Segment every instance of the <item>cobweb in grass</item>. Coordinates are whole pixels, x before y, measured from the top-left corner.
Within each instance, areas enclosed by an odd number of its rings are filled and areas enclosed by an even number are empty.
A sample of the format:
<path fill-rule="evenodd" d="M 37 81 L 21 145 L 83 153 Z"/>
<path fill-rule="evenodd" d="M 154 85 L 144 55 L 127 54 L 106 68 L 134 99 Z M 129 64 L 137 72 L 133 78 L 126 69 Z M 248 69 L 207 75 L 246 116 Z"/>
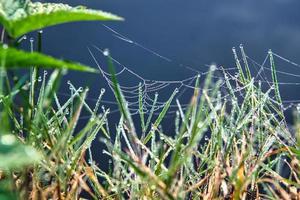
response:
<path fill-rule="evenodd" d="M 195 88 L 195 82 L 200 76 L 200 80 L 203 81 L 211 68 L 211 65 L 204 64 L 201 68 L 191 67 L 187 65 L 176 63 L 173 59 L 163 55 L 131 39 L 108 26 L 103 25 L 112 35 L 116 39 L 138 48 L 155 57 L 189 71 L 192 75 L 181 80 L 158 80 L 146 78 L 129 67 L 125 66 L 121 61 L 111 55 L 114 66 L 116 69 L 116 76 L 119 82 L 120 88 L 127 101 L 132 115 L 139 114 L 139 99 L 142 95 L 143 109 L 144 114 L 149 114 L 152 110 L 154 115 L 159 114 L 169 97 L 175 89 L 179 90 L 174 99 L 178 99 L 181 103 L 183 110 L 187 107 L 189 99 Z M 272 52 L 275 61 L 279 86 L 282 93 L 282 103 L 281 108 L 285 111 L 295 107 L 300 108 L 300 95 L 295 94 L 294 98 L 288 97 L 289 91 L 293 90 L 297 91 L 300 86 L 300 74 L 295 73 L 296 69 L 300 68 L 300 65 L 276 53 Z M 249 65 L 250 70 L 255 82 L 262 85 L 265 89 L 273 87 L 270 59 L 270 52 L 267 52 L 264 61 L 259 62 L 247 55 L 244 55 Z M 213 65 L 214 71 L 213 81 L 221 80 L 220 91 L 223 99 L 229 96 L 225 82 L 225 78 L 236 83 L 235 92 L 239 97 L 244 97 L 244 88 L 239 86 L 238 71 L 236 67 L 231 68 Z M 95 45 L 88 49 L 93 59 L 97 65 L 101 73 L 109 88 L 113 90 L 111 78 L 111 74 L 107 71 L 107 67 L 104 67 L 110 50 Z M 178 106 L 173 100 L 167 115 L 172 116 L 178 110 Z M 101 103 L 116 107 L 116 102 L 113 100 L 105 100 L 101 99 Z M 270 99 L 276 103 L 275 94 L 271 94 Z M 86 100 L 100 102 L 99 99 L 88 98 Z M 119 112 L 116 108 L 110 113 Z M 243 47 L 241 44 L 240 48 L 243 52 Z M 200 84 L 200 91 L 203 84 Z M 240 62 L 243 62 L 242 57 Z M 225 71 L 226 76 L 223 75 Z M 287 80 L 288 78 L 289 82 L 283 80 Z M 154 107 L 154 102 L 156 102 Z"/>
<path fill-rule="evenodd" d="M 204 80 L 209 71 L 207 69 L 214 69 L 215 72 L 213 78 L 214 80 L 218 80 L 222 79 L 222 69 L 218 68 L 214 65 L 204 65 L 206 71 L 197 70 L 186 65 L 177 63 L 171 59 L 136 42 L 121 34 L 107 26 L 103 25 L 107 30 L 111 32 L 114 38 L 118 39 L 135 46 L 164 61 L 169 62 L 179 67 L 192 72 L 192 75 L 181 80 L 157 80 L 144 78 L 144 77 L 123 64 L 111 55 L 112 60 L 117 71 L 116 76 L 119 82 L 120 88 L 128 103 L 131 114 L 135 115 L 139 113 L 139 97 L 142 96 L 143 108 L 144 114 L 149 114 L 152 110 L 154 115 L 159 114 L 159 111 L 164 107 L 167 100 L 175 90 L 179 91 L 176 96 L 176 99 L 185 99 L 185 102 L 181 105 L 184 110 L 187 105 L 188 99 L 185 97 L 190 97 L 195 88 L 195 83 L 197 79 Z M 100 47 L 94 45 L 93 48 L 96 52 L 90 49 L 89 50 L 90 54 L 100 70 L 102 76 L 108 84 L 109 88 L 112 88 L 111 74 L 107 72 L 97 59 L 101 56 L 109 56 L 109 50 L 100 48 Z M 178 110 L 178 106 L 173 101 L 167 114 L 171 116 Z M 221 83 L 222 88 L 225 82 Z M 235 70 L 235 68 L 225 70 Z M 111 102 L 109 103 L 115 104 L 115 102 Z M 115 110 L 111 112 L 118 112 Z M 125 78 L 125 81 L 121 81 Z"/>

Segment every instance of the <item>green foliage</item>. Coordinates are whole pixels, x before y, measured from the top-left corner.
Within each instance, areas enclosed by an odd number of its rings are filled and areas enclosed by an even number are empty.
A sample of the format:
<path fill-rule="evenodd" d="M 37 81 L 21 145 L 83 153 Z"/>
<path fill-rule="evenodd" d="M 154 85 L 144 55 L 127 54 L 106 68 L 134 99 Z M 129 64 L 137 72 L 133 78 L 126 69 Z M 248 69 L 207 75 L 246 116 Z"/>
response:
<path fill-rule="evenodd" d="M 30 68 L 34 66 L 37 66 L 50 69 L 65 69 L 81 71 L 90 72 L 96 72 L 98 71 L 94 69 L 83 65 L 68 61 L 64 61 L 53 58 L 54 57 L 44 55 L 40 53 L 35 52 L 29 53 L 19 50 L 5 46 L 1 47 L 0 48 L 0 56 L 3 62 L 3 64 L 6 69 L 21 68 Z"/>
<path fill-rule="evenodd" d="M 261 198 L 266 199 L 281 199 L 283 195 L 293 198 L 299 194 L 294 192 L 300 185 L 297 177 L 300 173 L 299 148 L 285 122 L 281 104 L 273 100 L 271 95 L 277 88 L 271 87 L 264 92 L 260 83 L 256 84 L 248 69 L 244 81 L 233 82 L 227 77 L 231 76 L 224 71 L 224 79 L 228 92 L 225 100 L 220 93 L 220 81 L 213 81 L 214 66 L 212 66 L 203 84 L 197 77 L 194 93 L 185 112 L 177 99 L 178 112 L 176 116 L 174 134 L 170 137 L 163 130 L 162 123 L 177 92 L 175 90 L 156 118 L 153 117 L 154 107 L 158 99 L 157 94 L 146 123 L 143 111 L 144 104 L 140 88 L 139 105 L 141 124 L 135 123 L 128 107 L 127 102 L 117 81 L 111 57 L 107 56 L 109 64 L 114 92 L 121 116 L 115 132 L 109 129 L 108 119 L 109 109 L 98 110 L 104 90 L 102 90 L 94 107 L 87 104 L 88 89 L 77 88 L 69 82 L 70 97 L 63 101 L 56 96 L 56 89 L 59 82 L 61 71 L 55 69 L 49 78 L 44 74 L 43 79 L 35 86 L 36 90 L 25 90 L 31 96 L 20 112 L 12 107 L 14 101 L 10 94 L 2 97 L 1 105 L 5 108 L 2 112 L 12 133 L 25 142 L 22 148 L 30 146 L 42 157 L 32 165 L 26 164 L 26 168 L 10 169 L 19 176 L 15 180 L 0 167 L 0 183 L 3 187 L 2 198 L 14 198 L 12 194 L 23 199 L 34 199 L 50 197 L 54 199 L 80 199 L 79 191 L 86 191 L 92 199 L 126 199 L 129 194 L 132 199 L 221 199 L 225 197 L 233 199 Z M 95 164 L 90 148 L 98 133 L 102 133 L 106 147 L 104 153 L 111 157 L 110 171 L 105 171 Z M 82 112 L 90 113 L 90 118 L 81 130 L 75 131 Z M 288 163 L 288 167 L 291 172 L 288 178 L 283 175 L 283 163 Z M 32 188 L 26 187 L 26 174 L 30 174 Z M 14 89 L 14 96 L 21 94 L 22 90 Z M 236 92 L 244 94 L 238 98 Z M 299 136 L 299 123 L 296 127 Z M 21 150 L 12 148 L 13 152 Z M 240 62 L 240 70 L 244 67 Z"/>
<path fill-rule="evenodd" d="M 69 82 L 71 94 L 69 99 L 64 103 L 59 100 L 56 94 L 63 73 L 67 70 L 74 70 L 94 73 L 98 70 L 70 61 L 60 60 L 41 54 L 42 44 L 41 32 L 38 33 L 37 48 L 31 44 L 31 53 L 16 49 L 21 41 L 16 39 L 26 33 L 52 25 L 75 21 L 98 20 L 122 20 L 122 18 L 105 12 L 92 10 L 81 7 L 71 7 L 65 4 L 60 4 L 33 2 L 26 0 L 0 0 L 0 22 L 5 28 L 1 36 L 0 59 L 0 189 L 0 199 L 79 199 L 79 192 L 84 190 L 94 199 L 99 199 L 103 196 L 107 195 L 95 173 L 96 167 L 91 156 L 86 161 L 86 152 L 90 152 L 90 147 L 99 132 L 103 129 L 105 137 L 109 137 L 103 128 L 107 121 L 108 108 L 99 114 L 98 109 L 103 91 L 93 109 L 86 102 L 88 89 L 76 88 Z M 78 131 L 76 129 L 82 110 L 89 112 L 92 116 L 84 128 Z M 13 73 L 20 68 L 30 69 L 30 76 L 21 76 Z M 47 71 L 41 76 L 39 68 L 54 69 L 49 77 Z M 35 48 L 39 52 L 32 52 Z"/>
<path fill-rule="evenodd" d="M 25 166 L 31 165 L 38 162 L 42 157 L 41 156 L 33 147 L 24 145 L 13 135 L 9 134 L 10 135 L 7 134 L 0 136 L 0 169 L 5 170 L 20 169 Z"/>
<path fill-rule="evenodd" d="M 1 188 L 0 190 L 0 199 L 3 200 L 17 200 L 18 199 L 16 194 L 13 193 L 9 191 L 1 191 Z"/>
<path fill-rule="evenodd" d="M 22 35 L 31 31 L 41 29 L 53 25 L 69 22 L 77 21 L 98 20 L 122 20 L 122 18 L 112 14 L 106 12 L 88 9 L 84 7 L 80 6 L 76 7 L 72 7 L 66 4 L 63 4 L 32 2 L 28 0 L 0 0 L 0 21 L 4 26 L 12 38 L 16 38 Z"/>
<path fill-rule="evenodd" d="M 59 190 L 59 196 L 69 199 L 78 199 L 77 189 L 85 189 L 96 200 L 100 194 L 94 194 L 90 191 L 98 191 L 102 186 L 95 177 L 94 170 L 94 164 L 92 158 L 87 163 L 85 157 L 97 135 L 106 123 L 106 118 L 109 111 L 108 109 L 98 114 L 95 108 L 100 105 L 96 105 L 93 109 L 86 103 L 87 91 L 76 87 L 69 83 L 72 94 L 64 103 L 59 100 L 56 95 L 56 85 L 61 76 L 59 71 L 55 70 L 48 79 L 46 72 L 40 84 L 35 86 L 40 89 L 34 95 L 36 98 L 33 105 L 30 105 L 29 98 L 23 100 L 27 101 L 23 106 L 21 112 L 16 111 L 12 112 L 13 99 L 9 98 L 2 98 L 1 106 L 3 106 L 7 109 L 1 111 L 0 116 L 8 110 L 8 116 L 6 116 L 12 134 L 7 134 L 0 136 L 0 185 L 6 185 L 6 189 L 0 196 L 11 194 L 12 191 L 17 191 L 23 200 L 30 196 L 31 198 L 50 197 L 57 198 Z M 84 110 L 88 112 L 92 115 L 86 126 L 77 132 L 75 130 L 80 119 L 81 114 Z M 18 174 L 18 186 L 10 176 L 11 171 Z M 82 184 L 88 184 L 84 182 L 94 182 L 95 187 L 90 189 Z M 26 186 L 28 180 L 28 174 L 30 174 L 32 188 Z M 21 95 L 22 90 L 17 90 L 15 95 Z M 22 144 L 16 137 L 23 141 Z M 73 183 L 72 187 L 68 186 Z"/>
<path fill-rule="evenodd" d="M 11 200 L 18 199 L 17 194 L 12 192 L 12 185 L 11 180 L 7 180 L 1 181 L 1 176 L 6 175 L 7 177 L 9 173 L 16 170 L 21 170 L 27 167 L 38 163 L 42 159 L 42 155 L 31 146 L 23 144 L 19 139 L 15 136 L 11 134 L 0 135 L 0 161 L 1 159 L 0 166 L 0 199 L 7 200 Z"/>

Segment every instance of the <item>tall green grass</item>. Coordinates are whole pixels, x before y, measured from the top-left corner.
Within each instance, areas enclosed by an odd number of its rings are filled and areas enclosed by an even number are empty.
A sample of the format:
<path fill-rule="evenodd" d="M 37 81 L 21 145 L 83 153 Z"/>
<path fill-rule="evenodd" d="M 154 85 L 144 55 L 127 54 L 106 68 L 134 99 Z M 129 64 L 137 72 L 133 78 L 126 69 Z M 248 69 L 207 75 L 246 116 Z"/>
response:
<path fill-rule="evenodd" d="M 121 119 L 116 130 L 116 136 L 104 140 L 107 147 L 106 154 L 112 157 L 112 173 L 108 173 L 100 169 L 96 171 L 97 175 L 105 181 L 105 189 L 109 195 L 105 199 L 245 199 L 299 199 L 299 146 L 298 137 L 293 137 L 285 120 L 276 74 L 275 65 L 271 50 L 269 54 L 272 71 L 273 85 L 263 92 L 260 82 L 256 83 L 251 74 L 243 47 L 240 47 L 243 63 L 241 63 L 235 49 L 233 51 L 239 73 L 236 79 L 224 71 L 224 80 L 228 91 L 225 99 L 220 93 L 220 81 L 212 82 L 214 66 L 210 71 L 202 85 L 196 80 L 195 90 L 188 107 L 185 112 L 177 99 L 178 110 L 173 137 L 167 136 L 160 127 L 162 121 L 174 96 L 172 96 L 148 130 L 146 130 L 142 103 L 140 100 L 140 112 L 141 124 L 135 124 L 130 121 L 130 112 L 116 80 L 113 75 L 115 95 L 120 108 Z M 140 126 L 146 134 L 132 134 L 135 126 Z M 296 136 L 298 133 L 298 120 L 299 113 L 296 113 Z M 120 141 L 124 139 L 124 144 Z"/>
<path fill-rule="evenodd" d="M 212 67 L 203 83 L 197 78 L 194 93 L 187 108 L 183 109 L 180 102 L 176 97 L 176 89 L 158 115 L 153 115 L 154 109 L 150 113 L 150 118 L 146 118 L 140 93 L 139 111 L 140 123 L 133 120 L 125 98 L 114 74 L 114 69 L 109 55 L 108 60 L 112 76 L 113 88 L 120 112 L 120 120 L 115 130 L 108 130 L 108 122 L 109 109 L 98 111 L 105 90 L 102 90 L 98 101 L 92 106 L 87 103 L 88 89 L 78 88 L 68 82 L 71 93 L 69 98 L 62 102 L 56 93 L 62 72 L 59 68 L 48 75 L 46 71 L 42 78 L 35 82 L 35 90 L 31 90 L 33 78 L 16 84 L 7 95 L 1 97 L 1 117 L 2 121 L 1 132 L 11 133 L 8 139 L 6 134 L 0 137 L 0 173 L 1 195 L 8 199 L 79 199 L 82 194 L 88 195 L 90 199 L 297 199 L 299 185 L 299 111 L 295 115 L 295 134 L 291 134 L 285 119 L 277 83 L 274 59 L 270 56 L 274 85 L 263 91 L 260 82 L 256 82 L 247 69 L 246 57 L 242 63 L 235 57 L 239 69 L 239 76 L 233 77 L 223 69 L 223 80 L 212 81 L 215 67 Z M 97 165 L 90 154 L 92 142 L 99 136 L 106 146 L 104 154 L 110 156 L 112 162 L 106 164 L 111 170 L 105 171 Z M 176 102 L 178 107 L 175 122 L 175 127 L 172 138 L 165 134 L 161 123 L 165 118 L 171 102 Z M 92 116 L 81 130 L 76 129 L 83 109 Z M 27 93 L 23 104 L 13 104 L 22 93 Z M 225 96 L 219 92 L 222 81 L 224 81 L 227 89 Z M 242 58 L 245 53 L 242 48 Z"/>

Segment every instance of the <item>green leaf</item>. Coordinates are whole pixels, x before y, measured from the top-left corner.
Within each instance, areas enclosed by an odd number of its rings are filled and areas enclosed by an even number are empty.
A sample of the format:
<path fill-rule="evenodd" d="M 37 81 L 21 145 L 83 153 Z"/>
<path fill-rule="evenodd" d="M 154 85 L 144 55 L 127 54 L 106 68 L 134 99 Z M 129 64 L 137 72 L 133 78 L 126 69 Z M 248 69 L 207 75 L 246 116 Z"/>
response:
<path fill-rule="evenodd" d="M 5 135 L 0 136 L 0 169 L 4 170 L 17 169 L 33 164 L 39 161 L 41 157 L 40 153 L 39 153 L 33 148 L 29 146 L 27 146 L 23 144 L 13 135 L 9 134 L 5 134 Z"/>
<path fill-rule="evenodd" d="M 123 20 L 122 18 L 112 14 L 98 10 L 87 9 L 82 6 L 72 7 L 66 4 L 56 3 L 50 3 L 32 2 L 28 0 L 0 0 L 0 22 L 3 24 L 10 36 L 16 38 L 28 32 L 44 28 L 50 26 L 64 23 L 77 21 L 108 20 Z"/>
<path fill-rule="evenodd" d="M 3 200 L 17 200 L 18 199 L 16 194 L 13 193 L 8 191 L 2 192 L 0 190 L 0 199 Z"/>
<path fill-rule="evenodd" d="M 82 71 L 91 72 L 97 72 L 97 70 L 80 64 L 68 61 L 64 61 L 56 59 L 50 56 L 45 55 L 40 53 L 34 52 L 31 53 L 4 46 L 0 48 L 0 59 L 5 59 L 5 63 L 4 67 L 7 68 L 19 68 L 24 67 L 29 68 L 33 66 L 42 66 L 43 68 L 58 69 L 66 69 Z"/>
<path fill-rule="evenodd" d="M 3 178 L 5 179 L 0 179 L 0 199 L 3 200 L 18 200 L 18 194 L 19 196 L 18 192 L 14 191 L 13 185 L 14 185 L 12 178 Z"/>

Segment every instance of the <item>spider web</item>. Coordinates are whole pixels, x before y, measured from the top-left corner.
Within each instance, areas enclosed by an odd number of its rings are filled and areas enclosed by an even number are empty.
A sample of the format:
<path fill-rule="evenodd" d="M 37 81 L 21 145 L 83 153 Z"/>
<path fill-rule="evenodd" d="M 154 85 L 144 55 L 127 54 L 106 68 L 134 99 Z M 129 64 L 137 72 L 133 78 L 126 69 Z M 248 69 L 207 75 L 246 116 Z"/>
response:
<path fill-rule="evenodd" d="M 220 89 L 222 97 L 220 98 L 225 98 L 229 96 L 225 82 L 225 78 L 229 80 L 237 83 L 234 92 L 239 96 L 244 97 L 244 87 L 238 86 L 238 72 L 236 67 L 230 68 L 219 66 L 204 64 L 201 69 L 196 68 L 183 64 L 176 63 L 173 59 L 163 55 L 131 39 L 108 26 L 103 25 L 108 32 L 110 32 L 114 39 L 120 40 L 126 43 L 142 50 L 164 61 L 171 63 L 192 73 L 192 75 L 181 80 L 158 80 L 146 78 L 129 67 L 121 63 L 118 59 L 111 56 L 109 50 L 95 45 L 88 49 L 92 58 L 97 65 L 101 73 L 109 88 L 113 90 L 111 75 L 105 68 L 104 64 L 108 58 L 104 59 L 105 62 L 98 61 L 110 55 L 116 69 L 116 76 L 119 82 L 120 88 L 128 103 L 129 110 L 133 116 L 139 114 L 139 99 L 140 93 L 142 94 L 143 110 L 144 114 L 148 114 L 153 110 L 155 115 L 158 115 L 160 110 L 164 107 L 168 98 L 174 90 L 179 90 L 174 99 L 184 101 L 181 105 L 183 110 L 187 107 L 187 104 L 195 88 L 195 81 L 199 78 L 203 81 L 211 68 L 215 71 L 212 79 L 221 81 Z M 296 90 L 300 87 L 300 74 L 295 73 L 295 70 L 299 69 L 300 65 L 276 53 L 272 52 L 275 62 L 277 72 L 278 82 L 281 91 Z M 269 60 L 270 58 L 270 52 L 267 52 L 265 58 L 261 63 L 252 58 L 248 55 L 245 55 L 252 75 L 256 84 L 262 84 L 263 87 L 268 88 L 273 87 L 271 68 Z M 294 99 L 288 96 L 288 92 L 281 93 L 282 101 L 282 109 L 286 111 L 296 107 L 300 110 L 300 96 Z M 171 116 L 178 111 L 178 105 L 173 100 L 167 115 Z M 112 105 L 117 106 L 115 101 L 101 99 L 102 104 Z M 100 102 L 100 98 L 87 98 L 86 100 Z M 270 97 L 272 101 L 276 102 L 275 93 Z M 118 112 L 118 108 L 109 112 L 111 113 Z M 288 79 L 289 82 L 280 81 Z M 60 95 L 68 95 L 65 93 L 60 93 Z M 239 49 L 243 50 L 242 44 Z M 200 91 L 203 84 L 200 84 Z M 102 91 L 100 96 L 102 99 Z M 156 102 L 155 106 L 152 105 Z M 224 77 L 224 71 L 226 75 Z"/>

